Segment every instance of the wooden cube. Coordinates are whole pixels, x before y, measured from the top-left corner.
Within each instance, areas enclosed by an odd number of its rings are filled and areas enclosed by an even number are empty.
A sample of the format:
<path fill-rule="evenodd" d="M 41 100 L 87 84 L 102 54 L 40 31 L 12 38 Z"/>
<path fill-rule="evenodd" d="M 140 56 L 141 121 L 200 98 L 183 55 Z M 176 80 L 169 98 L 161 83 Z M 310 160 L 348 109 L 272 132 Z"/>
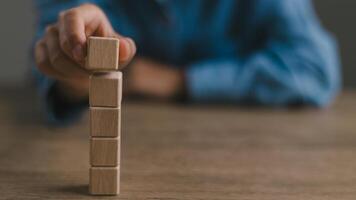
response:
<path fill-rule="evenodd" d="M 90 132 L 92 137 L 119 137 L 120 133 L 121 123 L 120 117 L 121 119 L 121 113 L 119 108 L 115 108 L 95 107 L 90 107 Z"/>
<path fill-rule="evenodd" d="M 122 73 L 120 72 L 111 72 L 107 73 L 94 73 L 94 74 L 90 76 L 90 85 L 89 100 L 90 106 L 109 107 L 120 107 L 122 98 Z"/>
<path fill-rule="evenodd" d="M 89 37 L 88 41 L 87 56 L 87 68 L 88 70 L 99 71 L 107 71 L 118 70 L 119 54 L 119 40 L 115 38 L 93 37 Z"/>
<path fill-rule="evenodd" d="M 93 138 L 91 139 L 90 158 L 90 162 L 91 166 L 97 167 L 106 166 L 113 167 L 118 166 L 118 165 L 120 161 L 120 139 L 118 138 Z"/>
<path fill-rule="evenodd" d="M 91 194 L 96 195 L 115 195 L 119 194 L 120 190 L 119 188 L 120 186 L 120 174 L 119 167 L 91 167 L 90 170 L 90 177 L 89 190 Z"/>

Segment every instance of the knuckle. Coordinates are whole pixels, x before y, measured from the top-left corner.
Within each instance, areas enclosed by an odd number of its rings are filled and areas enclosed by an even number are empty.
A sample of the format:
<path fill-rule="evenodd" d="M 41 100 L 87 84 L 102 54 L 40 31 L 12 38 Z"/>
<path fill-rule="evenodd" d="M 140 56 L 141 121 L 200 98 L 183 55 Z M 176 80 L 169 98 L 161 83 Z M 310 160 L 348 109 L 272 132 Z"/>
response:
<path fill-rule="evenodd" d="M 81 4 L 79 7 L 83 7 L 97 9 L 98 8 L 95 4 L 86 2 L 86 3 Z"/>
<path fill-rule="evenodd" d="M 67 11 L 61 11 L 58 16 L 58 17 L 60 20 L 63 19 L 66 14 Z"/>
<path fill-rule="evenodd" d="M 75 7 L 74 9 L 71 9 L 67 11 L 65 16 L 63 17 L 66 19 L 72 19 L 77 17 L 78 15 L 78 11 Z"/>
<path fill-rule="evenodd" d="M 78 15 L 78 10 L 75 8 L 70 9 L 65 11 L 60 12 L 59 16 L 59 20 L 62 21 L 72 20 L 72 19 L 77 17 Z"/>
<path fill-rule="evenodd" d="M 78 17 L 79 14 L 81 9 L 84 8 L 88 8 L 96 10 L 100 10 L 100 8 L 94 4 L 92 3 L 84 3 L 80 5 L 80 6 L 72 8 L 67 10 L 61 11 L 58 15 L 58 19 L 61 21 L 71 19 Z"/>
<path fill-rule="evenodd" d="M 94 4 L 86 2 L 86 3 L 81 4 L 80 8 L 81 7 L 91 7 L 96 6 Z"/>
<path fill-rule="evenodd" d="M 45 33 L 48 34 L 50 34 L 56 31 L 56 27 L 53 25 L 48 25 L 45 29 Z"/>
<path fill-rule="evenodd" d="M 93 14 L 98 15 L 105 15 L 102 9 L 96 5 L 92 3 L 84 3 L 79 7 L 87 8 L 85 9 L 90 9 Z"/>

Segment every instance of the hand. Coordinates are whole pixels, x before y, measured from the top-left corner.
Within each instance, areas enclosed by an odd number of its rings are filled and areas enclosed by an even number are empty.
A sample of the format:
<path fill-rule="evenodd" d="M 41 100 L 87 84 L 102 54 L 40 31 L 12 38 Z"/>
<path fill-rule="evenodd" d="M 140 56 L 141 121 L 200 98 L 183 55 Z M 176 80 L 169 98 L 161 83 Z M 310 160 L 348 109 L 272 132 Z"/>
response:
<path fill-rule="evenodd" d="M 120 66 L 125 66 L 133 57 L 136 51 L 136 47 L 132 39 L 121 36 L 114 31 L 110 23 L 102 10 L 93 4 L 83 4 L 83 5 L 61 12 L 56 23 L 47 27 L 44 37 L 39 40 L 35 46 L 35 60 L 39 70 L 46 75 L 57 80 L 57 88 L 64 97 L 69 100 L 75 101 L 87 98 L 88 94 L 88 85 L 89 72 L 84 68 L 86 52 L 86 41 L 88 36 L 116 37 L 120 39 Z"/>
<path fill-rule="evenodd" d="M 138 58 L 131 63 L 129 69 L 126 79 L 127 82 L 126 93 L 136 95 L 141 95 L 158 99 L 163 100 L 171 100 L 179 96 L 184 94 L 185 89 L 184 76 L 183 71 L 175 68 L 146 59 Z"/>

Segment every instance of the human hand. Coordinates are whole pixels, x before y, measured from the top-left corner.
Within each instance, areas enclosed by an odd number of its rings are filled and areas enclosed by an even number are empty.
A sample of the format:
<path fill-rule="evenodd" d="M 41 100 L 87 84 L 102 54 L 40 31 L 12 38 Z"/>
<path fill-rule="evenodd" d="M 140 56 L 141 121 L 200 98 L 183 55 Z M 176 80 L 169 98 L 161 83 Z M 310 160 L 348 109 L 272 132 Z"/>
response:
<path fill-rule="evenodd" d="M 184 94 L 185 90 L 185 83 L 183 71 L 154 61 L 142 58 L 136 58 L 130 65 L 127 72 L 126 79 L 126 93 L 130 95 L 138 95 L 143 96 L 150 97 L 161 100 L 172 100 L 179 96 Z"/>
<path fill-rule="evenodd" d="M 70 101 L 81 100 L 88 97 L 89 73 L 84 67 L 85 63 L 87 36 L 115 37 L 120 39 L 120 51 L 119 65 L 124 66 L 132 59 L 136 52 L 136 46 L 132 39 L 124 37 L 115 32 L 105 14 L 100 8 L 92 4 L 83 4 L 83 5 L 61 12 L 56 23 L 48 26 L 44 35 L 35 45 L 35 59 L 38 69 L 45 75 L 57 80 L 57 88 L 62 96 Z"/>

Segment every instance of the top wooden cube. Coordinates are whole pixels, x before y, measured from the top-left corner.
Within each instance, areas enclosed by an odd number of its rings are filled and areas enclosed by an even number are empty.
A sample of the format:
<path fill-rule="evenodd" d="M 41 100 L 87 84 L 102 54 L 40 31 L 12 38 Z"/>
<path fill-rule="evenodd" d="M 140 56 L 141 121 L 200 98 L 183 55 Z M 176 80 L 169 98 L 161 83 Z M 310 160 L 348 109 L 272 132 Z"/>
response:
<path fill-rule="evenodd" d="M 97 71 L 109 71 L 118 70 L 119 56 L 119 40 L 115 38 L 93 37 L 89 37 L 88 42 L 88 48 L 87 52 L 88 52 L 87 62 L 86 66 L 88 70 Z"/>

